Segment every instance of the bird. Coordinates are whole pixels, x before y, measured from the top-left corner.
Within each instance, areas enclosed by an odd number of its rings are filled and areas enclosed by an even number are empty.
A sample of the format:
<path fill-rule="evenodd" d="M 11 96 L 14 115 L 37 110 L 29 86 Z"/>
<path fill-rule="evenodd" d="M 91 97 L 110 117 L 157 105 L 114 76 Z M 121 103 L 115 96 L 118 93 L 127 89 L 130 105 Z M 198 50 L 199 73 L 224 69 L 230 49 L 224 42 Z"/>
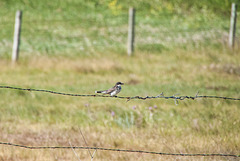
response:
<path fill-rule="evenodd" d="M 110 94 L 112 96 L 116 96 L 121 90 L 121 85 L 123 85 L 125 84 L 121 82 L 117 82 L 114 87 L 111 88 L 107 90 L 99 91 L 95 91 L 95 93 Z"/>

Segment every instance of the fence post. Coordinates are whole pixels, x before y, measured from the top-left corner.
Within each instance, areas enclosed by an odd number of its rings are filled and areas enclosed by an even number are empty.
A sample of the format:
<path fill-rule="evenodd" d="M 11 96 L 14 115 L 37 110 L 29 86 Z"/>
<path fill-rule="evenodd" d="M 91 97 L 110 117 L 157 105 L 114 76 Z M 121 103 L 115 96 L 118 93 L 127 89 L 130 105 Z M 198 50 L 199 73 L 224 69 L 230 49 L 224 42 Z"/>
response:
<path fill-rule="evenodd" d="M 18 10 L 16 13 L 15 22 L 14 37 L 13 44 L 12 57 L 12 61 L 13 63 L 17 61 L 19 56 L 19 51 L 20 39 L 21 27 L 22 11 Z"/>
<path fill-rule="evenodd" d="M 229 47 L 232 48 L 234 47 L 235 39 L 236 26 L 237 16 L 237 5 L 234 3 L 232 3 L 231 14 L 230 26 L 229 37 Z"/>
<path fill-rule="evenodd" d="M 135 9 L 133 8 L 129 8 L 129 20 L 128 35 L 128 39 L 127 52 L 129 56 L 131 56 L 134 50 L 134 40 L 135 32 L 134 34 L 135 22 Z"/>

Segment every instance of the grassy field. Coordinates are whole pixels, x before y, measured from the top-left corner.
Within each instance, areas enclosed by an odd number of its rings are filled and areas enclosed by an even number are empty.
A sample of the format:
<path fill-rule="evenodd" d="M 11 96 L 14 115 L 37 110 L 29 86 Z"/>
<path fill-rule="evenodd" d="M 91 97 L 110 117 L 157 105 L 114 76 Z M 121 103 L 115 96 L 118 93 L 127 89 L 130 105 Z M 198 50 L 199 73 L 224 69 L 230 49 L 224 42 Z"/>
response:
<path fill-rule="evenodd" d="M 0 58 L 0 85 L 7 85 L 26 88 L 46 89 L 60 92 L 84 94 L 94 94 L 95 90 L 106 89 L 114 85 L 118 80 L 125 83 L 119 96 L 155 96 L 163 92 L 167 97 L 176 94 L 194 96 L 199 90 L 199 95 L 213 95 L 240 98 L 240 70 L 239 43 L 234 51 L 228 49 L 226 43 L 229 21 L 227 16 L 217 16 L 213 12 L 200 9 L 193 11 L 176 13 L 171 7 L 160 15 L 155 15 L 156 8 L 149 15 L 144 12 L 140 12 L 137 18 L 136 43 L 136 51 L 132 57 L 128 57 L 126 53 L 127 20 L 124 5 L 120 8 L 108 1 L 102 7 L 96 7 L 94 3 L 82 3 L 85 1 L 68 1 L 66 9 L 66 2 L 56 3 L 45 1 L 34 4 L 26 0 L 15 4 L 11 1 L 1 1 L 0 2 L 1 25 Z M 235 154 L 240 155 L 240 102 L 215 99 L 184 100 L 175 105 L 174 100 L 155 99 L 149 100 L 133 100 L 129 101 L 112 98 L 89 98 L 54 95 L 45 93 L 0 89 L 0 142 L 8 142 L 32 146 L 70 146 L 69 141 L 74 146 L 86 146 L 79 130 L 81 130 L 89 146 L 110 148 L 142 150 L 169 153 L 212 153 Z M 30 150 L 0 145 L 0 160 L 78 160 L 71 149 Z M 233 160 L 237 158 L 228 157 L 189 157 L 163 156 L 146 154 L 97 151 L 93 160 Z M 16 65 L 11 64 L 10 57 L 12 43 L 14 12 L 19 8 L 24 11 L 24 17 L 20 60 Z M 88 150 L 76 150 L 81 160 L 91 160 Z M 44 3 L 50 6 L 45 8 Z"/>

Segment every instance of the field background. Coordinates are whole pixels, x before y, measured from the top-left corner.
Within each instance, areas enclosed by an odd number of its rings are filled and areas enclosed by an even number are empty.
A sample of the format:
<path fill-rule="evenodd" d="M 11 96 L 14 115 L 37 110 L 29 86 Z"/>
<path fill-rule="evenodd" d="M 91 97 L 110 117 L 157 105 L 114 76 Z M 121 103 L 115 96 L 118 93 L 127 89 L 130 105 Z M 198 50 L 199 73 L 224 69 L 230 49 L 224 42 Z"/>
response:
<path fill-rule="evenodd" d="M 0 0 L 0 85 L 8 85 L 26 88 L 46 89 L 62 92 L 84 94 L 93 94 L 95 90 L 106 89 L 113 86 L 118 80 L 125 83 L 119 96 L 155 96 L 163 92 L 167 96 L 177 94 L 194 96 L 199 91 L 201 95 L 213 95 L 240 98 L 240 76 L 239 23 L 237 24 L 236 43 L 234 51 L 227 46 L 231 1 L 215 0 L 204 0 L 196 2 L 180 0 L 172 0 L 168 1 L 156 0 L 149 2 L 145 0 L 139 0 L 135 2 L 124 0 L 120 1 L 114 0 L 89 1 L 83 0 L 50 1 L 44 0 L 36 2 L 29 0 L 16 1 L 12 0 Z M 173 100 L 156 99 L 152 100 L 132 100 L 128 102 L 124 100 L 107 98 L 88 98 L 60 96 L 42 93 L 0 89 L 0 141 L 33 146 L 69 146 L 69 141 L 74 146 L 86 146 L 79 129 L 81 130 L 89 146 L 111 148 L 143 150 L 170 153 L 207 153 L 240 154 L 240 101 L 230 101 L 215 99 L 183 100 L 176 106 Z M 0 145 L 0 160 L 77 160 L 72 150 L 30 150 Z M 218 157 L 183 157 L 101 151 L 97 151 L 93 160 L 234 160 L 234 158 Z M 18 9 L 23 10 L 23 19 L 19 62 L 13 66 L 11 62 L 12 42 L 15 14 Z M 128 9 L 131 5 L 136 8 L 136 26 L 135 51 L 133 56 L 129 57 L 126 52 L 128 20 Z M 87 150 L 76 150 L 81 160 L 91 160 Z"/>

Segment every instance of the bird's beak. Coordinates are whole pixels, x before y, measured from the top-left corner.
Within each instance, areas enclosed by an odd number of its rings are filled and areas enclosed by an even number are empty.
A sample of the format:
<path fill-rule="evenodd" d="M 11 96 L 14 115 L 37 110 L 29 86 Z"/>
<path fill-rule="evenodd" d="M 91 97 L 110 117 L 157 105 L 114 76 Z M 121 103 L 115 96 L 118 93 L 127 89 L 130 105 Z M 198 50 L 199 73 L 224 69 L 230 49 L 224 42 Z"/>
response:
<path fill-rule="evenodd" d="M 121 83 L 121 85 L 124 85 L 124 83 Z"/>

